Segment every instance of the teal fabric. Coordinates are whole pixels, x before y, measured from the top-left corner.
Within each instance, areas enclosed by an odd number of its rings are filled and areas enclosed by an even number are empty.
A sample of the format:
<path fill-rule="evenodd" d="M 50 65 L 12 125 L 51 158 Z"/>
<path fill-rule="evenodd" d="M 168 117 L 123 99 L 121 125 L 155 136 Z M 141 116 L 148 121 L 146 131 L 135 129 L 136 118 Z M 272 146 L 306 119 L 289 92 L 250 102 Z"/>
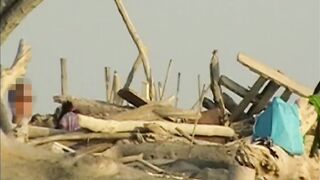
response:
<path fill-rule="evenodd" d="M 302 155 L 304 151 L 303 138 L 300 129 L 300 122 L 298 108 L 296 104 L 289 104 L 285 102 L 279 97 L 275 97 L 272 102 L 267 108 L 265 112 L 264 112 L 258 117 L 254 127 L 254 136 L 255 138 L 259 137 L 264 138 L 271 138 L 274 144 L 279 146 L 292 155 Z"/>

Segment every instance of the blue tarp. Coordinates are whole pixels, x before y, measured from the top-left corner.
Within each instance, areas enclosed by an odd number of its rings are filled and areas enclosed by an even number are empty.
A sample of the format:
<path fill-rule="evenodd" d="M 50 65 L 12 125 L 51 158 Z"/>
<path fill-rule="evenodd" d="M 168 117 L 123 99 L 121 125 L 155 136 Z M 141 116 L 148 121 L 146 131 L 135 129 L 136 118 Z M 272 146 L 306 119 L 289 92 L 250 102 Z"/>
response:
<path fill-rule="evenodd" d="M 260 137 L 263 138 L 271 138 L 274 144 L 279 146 L 292 155 L 302 155 L 304 151 L 303 138 L 302 134 L 300 130 L 300 122 L 298 108 L 296 104 L 289 104 L 285 102 L 279 97 L 275 97 L 272 102 L 267 108 L 265 112 L 264 112 L 258 117 L 254 127 L 254 138 Z"/>

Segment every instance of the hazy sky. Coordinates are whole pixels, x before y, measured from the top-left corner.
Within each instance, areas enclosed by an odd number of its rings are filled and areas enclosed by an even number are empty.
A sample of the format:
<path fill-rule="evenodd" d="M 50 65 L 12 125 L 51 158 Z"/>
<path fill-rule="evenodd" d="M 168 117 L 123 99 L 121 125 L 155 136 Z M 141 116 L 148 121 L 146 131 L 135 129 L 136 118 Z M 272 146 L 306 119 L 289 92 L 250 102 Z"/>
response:
<path fill-rule="evenodd" d="M 163 81 L 169 58 L 174 60 L 168 87 L 168 94 L 174 94 L 176 87 L 176 80 L 177 72 L 182 72 L 180 99 L 179 104 L 186 109 L 192 106 L 198 96 L 197 91 L 197 74 L 201 75 L 202 82 L 209 83 L 209 65 L 212 49 L 218 49 L 219 53 L 221 73 L 227 75 L 245 86 L 252 85 L 257 76 L 235 61 L 238 52 L 243 52 L 275 68 L 280 69 L 289 76 L 312 89 L 320 79 L 319 12 L 319 0 L 302 1 L 298 0 L 204 0 L 200 1 L 182 0 L 123 0 L 129 14 L 149 51 L 153 74 L 157 81 Z M 24 38 L 32 47 L 33 57 L 26 76 L 32 80 L 36 101 L 34 105 L 34 112 L 47 113 L 52 112 L 56 106 L 51 97 L 60 93 L 60 69 L 59 58 L 64 57 L 68 59 L 69 93 L 75 96 L 97 99 L 105 99 L 104 76 L 104 67 L 109 66 L 118 71 L 124 82 L 138 52 L 126 29 L 113 0 L 46 0 L 29 14 L 1 47 L 1 63 L 5 66 L 11 65 L 17 49 L 19 39 Z M 138 74 L 139 78 L 134 79 L 133 89 L 140 92 L 143 71 L 141 67 Z"/>

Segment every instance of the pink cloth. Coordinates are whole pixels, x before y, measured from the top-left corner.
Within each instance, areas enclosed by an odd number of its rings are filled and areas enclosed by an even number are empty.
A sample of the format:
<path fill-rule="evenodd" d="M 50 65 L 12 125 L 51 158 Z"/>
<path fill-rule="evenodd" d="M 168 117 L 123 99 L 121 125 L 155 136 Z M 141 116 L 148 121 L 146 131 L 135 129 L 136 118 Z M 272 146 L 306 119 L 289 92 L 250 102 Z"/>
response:
<path fill-rule="evenodd" d="M 69 112 L 65 114 L 62 118 L 60 122 L 60 124 L 62 127 L 62 129 L 69 131 L 75 131 L 79 129 L 80 129 L 79 120 L 79 118 L 77 114 L 73 112 Z"/>

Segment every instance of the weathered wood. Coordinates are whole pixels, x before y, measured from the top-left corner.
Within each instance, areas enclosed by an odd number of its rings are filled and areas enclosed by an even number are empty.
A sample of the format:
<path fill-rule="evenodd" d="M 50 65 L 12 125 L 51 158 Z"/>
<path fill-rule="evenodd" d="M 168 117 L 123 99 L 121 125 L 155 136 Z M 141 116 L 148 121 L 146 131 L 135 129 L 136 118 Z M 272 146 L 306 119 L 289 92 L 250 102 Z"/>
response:
<path fill-rule="evenodd" d="M 17 79 L 24 76 L 26 72 L 27 66 L 31 58 L 31 47 L 25 43 L 22 38 L 19 43 L 18 51 L 14 61 L 10 68 L 10 69 L 1 70 L 1 94 L 0 98 L 2 107 L 5 107 L 5 103 L 3 102 L 5 93 L 7 92 L 10 87 L 16 83 Z M 1 110 L 0 124 L 3 131 L 8 133 L 12 130 L 11 123 L 6 110 L 5 108 Z"/>
<path fill-rule="evenodd" d="M 125 89 L 130 87 L 131 83 L 132 83 L 133 79 L 135 73 L 138 68 L 138 66 L 142 63 L 141 56 L 140 54 L 139 54 L 134 63 L 129 73 L 125 84 L 123 88 Z"/>
<path fill-rule="evenodd" d="M 55 141 L 70 140 L 80 140 L 101 139 L 110 140 L 125 139 L 129 138 L 133 135 L 130 133 L 119 133 L 115 134 L 97 133 L 89 133 L 75 132 L 73 133 L 69 133 L 54 135 L 46 137 L 37 138 L 29 141 L 28 144 L 33 145 L 38 145 L 46 143 Z"/>
<path fill-rule="evenodd" d="M 65 58 L 61 58 L 60 61 L 61 78 L 61 95 L 64 96 L 68 95 L 68 82 L 67 67 L 67 60 Z"/>
<path fill-rule="evenodd" d="M 144 81 L 142 81 L 142 82 L 141 96 L 143 97 L 147 100 L 149 100 L 149 96 L 150 98 L 149 93 L 149 86 L 148 82 Z"/>
<path fill-rule="evenodd" d="M 224 121 L 227 121 L 227 117 L 226 110 L 223 97 L 222 96 L 222 92 L 221 88 L 219 84 L 220 73 L 219 62 L 217 54 L 217 50 L 213 50 L 210 65 L 210 88 L 212 92 L 214 99 L 221 111 L 223 115 L 223 117 L 222 117 Z"/>
<path fill-rule="evenodd" d="M 106 102 L 110 102 L 109 99 L 111 91 L 110 87 L 111 81 L 110 82 L 111 78 L 110 79 L 111 75 L 111 69 L 110 67 L 106 67 L 104 68 L 105 72 L 104 70 L 105 74 L 105 81 L 106 97 Z"/>
<path fill-rule="evenodd" d="M 215 103 L 210 99 L 206 97 L 205 96 L 202 102 L 202 106 L 209 110 L 217 107 Z"/>
<path fill-rule="evenodd" d="M 140 54 L 141 58 L 145 72 L 147 80 L 149 84 L 150 90 L 149 95 L 150 93 L 150 99 L 153 100 L 153 93 L 155 92 L 153 84 L 153 79 L 152 77 L 150 63 L 149 58 L 146 51 L 146 48 L 138 34 L 137 31 L 128 15 L 128 14 L 121 0 L 115 0 L 116 5 L 121 16 L 128 30 L 130 35 L 139 51 L 139 56 Z"/>
<path fill-rule="evenodd" d="M 260 76 L 256 82 L 254 84 L 250 90 L 240 103 L 235 111 L 231 113 L 230 120 L 233 121 L 237 120 L 241 114 L 242 114 L 249 104 L 252 98 L 254 98 L 259 92 L 259 91 L 264 84 L 268 80 L 261 76 Z"/>
<path fill-rule="evenodd" d="M 113 96 L 113 103 L 117 105 L 122 105 L 123 101 L 121 97 L 118 95 L 118 91 L 119 91 L 122 85 L 121 86 L 121 81 L 119 76 L 117 72 L 118 71 L 114 71 L 113 84 L 112 88 Z"/>
<path fill-rule="evenodd" d="M 104 132 L 108 133 L 123 132 L 130 132 L 134 131 L 138 128 L 143 128 L 145 124 L 150 123 L 155 123 L 161 126 L 165 129 L 174 134 L 180 134 L 174 129 L 178 127 L 188 134 L 192 134 L 193 128 L 193 124 L 177 123 L 170 122 L 164 121 L 131 121 L 129 120 L 125 121 L 121 121 L 109 120 L 107 121 L 86 116 L 79 115 L 79 123 L 81 127 L 89 129 L 95 132 Z M 228 127 L 219 126 L 215 125 L 198 125 L 195 131 L 195 135 L 212 136 L 216 136 L 231 137 L 235 135 L 233 130 Z"/>
<path fill-rule="evenodd" d="M 166 72 L 166 74 L 163 85 L 162 91 L 160 95 L 160 100 L 162 100 L 165 92 L 165 87 L 166 89 L 167 82 L 169 75 L 171 65 L 173 60 L 171 59 L 170 59 Z"/>
<path fill-rule="evenodd" d="M 221 75 L 219 82 L 219 84 L 225 87 L 239 96 L 243 98 L 243 97 L 247 96 L 246 95 L 249 91 L 249 89 L 247 89 L 242 86 L 228 77 L 224 75 Z M 256 96 L 258 97 L 254 97 L 251 102 L 251 103 L 255 103 L 259 101 L 259 95 Z"/>
<path fill-rule="evenodd" d="M 286 88 L 285 90 L 280 97 L 281 99 L 285 101 L 285 102 L 289 100 L 289 99 L 292 94 L 292 92 L 288 89 Z"/>
<path fill-rule="evenodd" d="M 238 55 L 238 62 L 239 62 L 250 69 L 251 70 L 264 77 L 264 78 L 271 79 L 276 83 L 287 88 L 298 95 L 303 97 L 307 97 L 311 95 L 312 94 L 312 90 L 306 87 L 291 79 L 282 73 L 269 67 L 262 63 L 244 54 L 240 53 Z"/>
<path fill-rule="evenodd" d="M 181 76 L 181 72 L 178 72 L 177 81 L 177 86 L 176 93 L 175 97 L 176 97 L 175 107 L 178 107 L 179 94 L 180 90 L 180 86 Z"/>
<path fill-rule="evenodd" d="M 29 138 L 36 138 L 40 137 L 49 136 L 53 135 L 66 133 L 67 132 L 63 130 L 50 128 L 34 126 L 30 125 L 28 127 L 28 134 Z"/>
<path fill-rule="evenodd" d="M 115 114 L 128 110 L 128 107 L 125 107 L 119 106 L 102 101 L 96 100 L 90 100 L 82 98 L 78 98 L 70 96 L 54 96 L 53 98 L 54 102 L 58 103 L 62 103 L 68 101 L 70 101 L 76 109 L 80 111 L 80 113 L 85 115 L 92 116 L 98 118 L 107 119 L 109 115 Z"/>
<path fill-rule="evenodd" d="M 143 105 L 148 104 L 149 101 L 137 95 L 138 94 L 133 91 L 134 90 L 128 89 L 120 89 L 118 92 L 118 94 L 121 98 L 125 100 L 131 104 L 137 107 L 139 107 Z"/>
<path fill-rule="evenodd" d="M 280 87 L 281 86 L 277 84 L 272 81 L 269 81 L 265 88 L 263 90 L 261 94 L 261 96 L 260 101 L 252 105 L 247 114 L 250 116 L 251 116 L 260 112 L 267 106 L 270 101 L 270 100 L 276 92 Z"/>
<path fill-rule="evenodd" d="M 223 93 L 222 96 L 224 100 L 224 103 L 226 108 L 229 112 L 233 112 L 237 107 L 238 105 L 234 100 L 232 97 L 225 93 Z"/>
<path fill-rule="evenodd" d="M 1 7 L 0 26 L 0 45 L 3 45 L 11 33 L 30 12 L 39 5 L 42 1 L 43 0 L 15 0 L 8 4 L 8 6 L 3 6 L 4 1 L 1 1 Z"/>

